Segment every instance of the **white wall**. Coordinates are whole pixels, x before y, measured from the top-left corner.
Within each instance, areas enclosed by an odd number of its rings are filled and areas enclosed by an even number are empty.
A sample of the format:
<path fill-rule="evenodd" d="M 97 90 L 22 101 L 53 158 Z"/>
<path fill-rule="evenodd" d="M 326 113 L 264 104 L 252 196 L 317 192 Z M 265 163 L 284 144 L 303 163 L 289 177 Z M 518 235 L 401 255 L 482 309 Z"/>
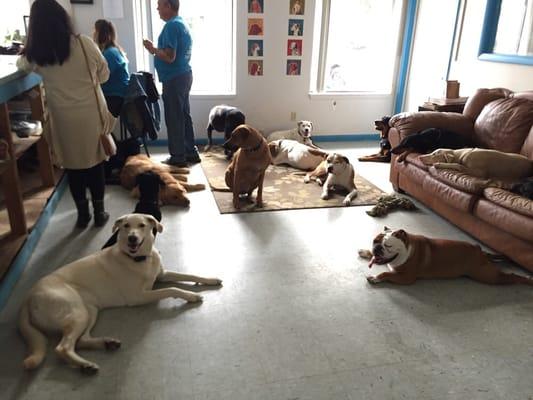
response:
<path fill-rule="evenodd" d="M 332 97 L 311 100 L 309 96 L 311 59 L 315 5 L 315 0 L 306 0 L 302 68 L 302 75 L 298 77 L 285 75 L 286 59 L 287 26 L 289 17 L 289 0 L 265 0 L 264 73 L 264 77 L 250 77 L 247 72 L 247 35 L 246 26 L 248 17 L 246 0 L 236 0 L 237 8 L 237 51 L 236 96 L 232 98 L 219 98 L 191 97 L 191 109 L 197 138 L 206 137 L 205 128 L 209 110 L 214 105 L 224 103 L 237 106 L 244 111 L 247 117 L 247 122 L 265 132 L 291 127 L 296 123 L 290 121 L 290 112 L 295 111 L 297 119 L 308 119 L 315 122 L 315 134 L 374 133 L 374 119 L 392 113 L 392 101 L 390 96 L 353 96 L 337 98 L 335 108 Z M 133 13 L 132 1 L 124 0 L 125 19 L 113 21 L 117 27 L 120 43 L 128 54 L 132 71 L 137 69 L 134 61 L 135 45 L 133 38 Z M 94 20 L 103 17 L 102 0 L 95 0 L 93 5 L 72 4 L 72 15 L 76 27 L 81 33 L 92 34 Z M 213 68 L 219 62 L 224 60 L 213 60 Z M 163 131 L 160 137 L 166 137 Z"/>
<path fill-rule="evenodd" d="M 484 61 L 478 61 L 478 51 L 486 2 L 485 0 L 468 0 L 466 8 L 462 35 L 459 44 L 458 59 L 453 61 L 451 70 L 450 79 L 458 79 L 461 83 L 461 95 L 467 95 L 476 89 L 484 87 L 488 88 L 501 87 L 507 88 L 514 91 L 529 90 L 533 90 L 533 66 L 503 63 Z"/>

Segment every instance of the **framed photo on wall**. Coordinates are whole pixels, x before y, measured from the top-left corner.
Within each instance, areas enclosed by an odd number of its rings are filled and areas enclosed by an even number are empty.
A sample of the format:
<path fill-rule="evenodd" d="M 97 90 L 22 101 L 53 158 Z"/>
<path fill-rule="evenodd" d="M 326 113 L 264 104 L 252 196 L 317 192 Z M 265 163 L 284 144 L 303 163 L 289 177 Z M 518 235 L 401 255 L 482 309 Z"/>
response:
<path fill-rule="evenodd" d="M 290 0 L 290 7 L 289 14 L 294 15 L 304 15 L 305 9 L 305 0 Z"/>
<path fill-rule="evenodd" d="M 248 40 L 248 56 L 253 57 L 262 57 L 263 55 L 263 40 L 257 40 L 253 39 L 255 40 Z"/>
<path fill-rule="evenodd" d="M 264 9 L 263 8 L 263 0 L 248 0 L 248 12 L 251 13 L 262 14 Z"/>
<path fill-rule="evenodd" d="M 298 19 L 289 19 L 288 28 L 288 35 L 291 36 L 303 36 L 303 34 L 304 20 Z"/>
<path fill-rule="evenodd" d="M 294 39 L 289 39 L 287 43 L 287 55 L 290 56 L 301 56 L 302 54 L 302 48 L 303 44 L 301 39 L 296 40 Z"/>
<path fill-rule="evenodd" d="M 289 75 L 296 76 L 301 75 L 301 60 L 294 60 L 288 59 L 287 62 L 286 74 Z"/>
<path fill-rule="evenodd" d="M 263 60 L 248 60 L 248 74 L 251 76 L 262 76 L 263 74 Z"/>
<path fill-rule="evenodd" d="M 261 18 L 249 18 L 248 21 L 248 35 L 261 36 L 263 36 L 264 29 L 263 24 L 263 19 Z"/>

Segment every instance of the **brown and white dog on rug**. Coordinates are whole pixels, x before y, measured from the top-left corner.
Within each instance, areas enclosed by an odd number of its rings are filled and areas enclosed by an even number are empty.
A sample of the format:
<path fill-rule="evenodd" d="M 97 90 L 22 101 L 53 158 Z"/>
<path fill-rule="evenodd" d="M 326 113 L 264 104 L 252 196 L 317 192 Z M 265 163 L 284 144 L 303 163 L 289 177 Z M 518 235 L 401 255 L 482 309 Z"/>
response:
<path fill-rule="evenodd" d="M 389 162 L 390 162 L 391 158 L 391 145 L 388 138 L 389 131 L 390 129 L 389 122 L 391 118 L 390 116 L 385 116 L 378 120 L 374 120 L 375 128 L 376 130 L 380 131 L 380 149 L 379 153 L 367 156 L 363 156 L 358 158 L 359 161 Z"/>
<path fill-rule="evenodd" d="M 304 178 L 304 183 L 308 183 L 312 180 L 316 180 L 319 185 L 323 187 L 321 198 L 326 201 L 330 196 L 330 192 L 340 189 L 348 192 L 343 201 L 343 205 L 350 206 L 351 202 L 357 195 L 357 188 L 354 181 L 355 175 L 355 171 L 348 158 L 336 153 L 331 153 L 326 159 L 321 162 L 315 170 L 307 174 Z"/>
<path fill-rule="evenodd" d="M 359 256 L 366 259 L 370 259 L 369 268 L 374 264 L 382 265 L 386 264 L 389 270 L 374 276 L 367 277 L 368 282 L 375 284 L 381 282 L 388 282 L 407 285 L 413 283 L 418 279 L 445 279 L 467 277 L 480 282 L 490 284 L 524 284 L 533 285 L 533 280 L 516 274 L 503 272 L 492 261 L 498 257 L 482 251 L 479 245 L 461 241 L 428 238 L 424 236 L 411 234 L 401 229 L 393 231 L 385 227 L 383 232 L 374 237 L 372 250 L 359 250 Z"/>
<path fill-rule="evenodd" d="M 180 168 L 160 163 L 153 160 L 145 155 L 140 154 L 128 158 L 120 174 L 120 179 L 121 185 L 127 189 L 131 190 L 134 197 L 139 197 L 138 189 L 135 188 L 137 175 L 150 171 L 158 174 L 165 185 L 160 188 L 159 199 L 162 205 L 167 205 L 167 204 L 185 207 L 190 206 L 190 200 L 186 197 L 187 192 L 196 191 L 205 189 L 205 185 L 201 184 L 191 184 L 187 183 L 187 175 L 190 172 L 188 168 Z"/>
<path fill-rule="evenodd" d="M 237 127 L 232 133 L 230 138 L 226 143 L 231 146 L 238 149 L 234 154 L 233 158 L 226 170 L 225 175 L 225 180 L 226 184 L 233 194 L 233 205 L 235 209 L 240 209 L 240 195 L 246 195 L 249 202 L 253 191 L 257 188 L 256 205 L 261 208 L 263 204 L 262 197 L 263 184 L 266 170 L 271 163 L 271 155 L 266 140 L 257 130 L 250 126 L 244 124 Z"/>

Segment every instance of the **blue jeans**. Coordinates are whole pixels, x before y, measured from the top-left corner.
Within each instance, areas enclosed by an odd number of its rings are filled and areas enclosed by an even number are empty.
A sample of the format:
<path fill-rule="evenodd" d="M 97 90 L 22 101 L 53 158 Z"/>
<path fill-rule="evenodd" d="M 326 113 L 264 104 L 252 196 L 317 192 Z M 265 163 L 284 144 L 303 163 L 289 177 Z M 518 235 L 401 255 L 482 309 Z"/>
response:
<path fill-rule="evenodd" d="M 192 71 L 178 76 L 163 83 L 163 91 L 162 96 L 164 105 L 165 121 L 167 128 L 169 155 L 170 154 L 172 161 L 179 162 L 185 161 L 185 157 L 193 156 L 197 155 L 197 149 L 195 145 L 194 133 L 192 119 L 190 113 L 189 95 L 193 80 Z"/>

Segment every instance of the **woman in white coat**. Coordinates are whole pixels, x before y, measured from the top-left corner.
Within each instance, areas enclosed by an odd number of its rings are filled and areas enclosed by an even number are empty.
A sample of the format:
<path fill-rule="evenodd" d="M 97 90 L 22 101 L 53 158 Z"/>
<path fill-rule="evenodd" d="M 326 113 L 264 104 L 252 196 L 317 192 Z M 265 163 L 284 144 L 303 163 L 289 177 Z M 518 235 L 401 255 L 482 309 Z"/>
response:
<path fill-rule="evenodd" d="M 104 208 L 104 192 L 105 188 L 104 167 L 105 153 L 99 139 L 103 129 L 100 116 L 109 114 L 100 85 L 109 78 L 109 70 L 107 64 L 99 49 L 89 37 L 74 34 L 70 17 L 61 5 L 54 0 L 35 0 L 31 7 L 27 43 L 17 63 L 18 68 L 28 71 L 34 71 L 42 76 L 51 123 L 48 137 L 55 163 L 65 168 L 68 177 L 70 190 L 78 211 L 76 226 L 80 228 L 87 227 L 91 218 L 86 191 L 90 190 L 94 213 L 95 226 L 103 226 L 109 218 Z M 84 55 L 83 47 L 87 55 L 87 62 Z"/>

